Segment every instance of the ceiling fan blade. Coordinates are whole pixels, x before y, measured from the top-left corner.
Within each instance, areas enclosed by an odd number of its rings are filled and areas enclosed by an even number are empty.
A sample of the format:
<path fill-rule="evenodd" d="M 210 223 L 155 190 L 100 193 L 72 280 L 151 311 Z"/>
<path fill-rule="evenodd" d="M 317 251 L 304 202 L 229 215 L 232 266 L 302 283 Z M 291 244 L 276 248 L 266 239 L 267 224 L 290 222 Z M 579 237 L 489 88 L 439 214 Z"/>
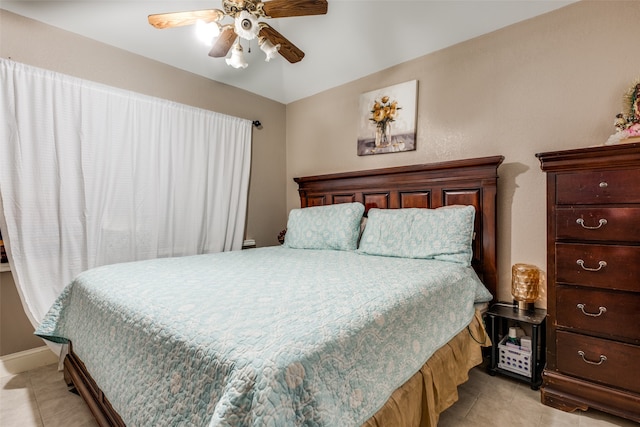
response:
<path fill-rule="evenodd" d="M 149 15 L 148 18 L 149 23 L 156 28 L 161 29 L 195 24 L 198 20 L 202 20 L 208 23 L 220 20 L 224 16 L 224 12 L 218 9 L 212 9 L 208 10 L 204 10 L 158 14 Z"/>
<path fill-rule="evenodd" d="M 260 26 L 259 36 L 265 37 L 268 40 L 275 45 L 280 44 L 279 54 L 291 63 L 299 62 L 305 56 L 304 52 L 294 45 L 277 31 L 265 23 L 261 23 Z"/>
<path fill-rule="evenodd" d="M 298 16 L 317 15 L 326 14 L 328 9 L 328 4 L 326 0 L 271 0 L 262 3 L 264 12 L 268 17 L 275 18 Z"/>
<path fill-rule="evenodd" d="M 209 56 L 214 57 L 225 57 L 236 39 L 237 35 L 231 25 L 226 25 L 223 29 L 218 37 L 209 53 Z"/>

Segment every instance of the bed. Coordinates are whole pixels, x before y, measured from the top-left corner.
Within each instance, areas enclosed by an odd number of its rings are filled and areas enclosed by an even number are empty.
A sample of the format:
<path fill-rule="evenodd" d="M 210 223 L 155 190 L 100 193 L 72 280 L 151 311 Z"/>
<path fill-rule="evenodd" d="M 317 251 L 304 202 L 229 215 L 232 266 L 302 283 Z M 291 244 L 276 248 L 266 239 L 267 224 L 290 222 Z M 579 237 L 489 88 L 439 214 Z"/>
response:
<path fill-rule="evenodd" d="M 284 246 L 105 266 L 84 272 L 67 287 L 36 332 L 38 336 L 70 346 L 64 361 L 64 379 L 82 395 L 100 425 L 147 425 L 276 426 L 293 425 L 436 426 L 439 414 L 457 400 L 456 387 L 467 379 L 467 371 L 482 361 L 480 346 L 488 344 L 476 302 L 488 302 L 496 295 L 496 207 L 497 169 L 504 157 L 491 157 L 298 178 L 301 208 L 291 211 Z M 453 230 L 451 241 L 469 235 L 468 250 L 448 252 L 440 248 L 442 230 Z M 310 224 L 321 224 L 325 233 L 308 233 Z M 407 232 L 398 245 L 389 239 Z M 432 227 L 445 217 L 448 227 Z M 425 240 L 422 229 L 437 233 Z M 419 252 L 426 246 L 434 247 L 430 253 Z M 355 240 L 355 247 L 339 246 Z"/>

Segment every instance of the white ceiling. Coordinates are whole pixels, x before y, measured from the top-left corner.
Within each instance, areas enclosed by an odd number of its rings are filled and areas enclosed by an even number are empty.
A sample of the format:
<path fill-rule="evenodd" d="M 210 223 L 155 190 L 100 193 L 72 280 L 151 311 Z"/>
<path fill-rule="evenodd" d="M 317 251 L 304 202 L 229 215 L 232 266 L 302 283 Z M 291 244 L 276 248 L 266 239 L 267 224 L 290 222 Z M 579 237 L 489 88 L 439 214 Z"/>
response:
<path fill-rule="evenodd" d="M 269 19 L 269 24 L 306 53 L 302 62 L 291 64 L 279 56 L 270 62 L 266 62 L 254 39 L 249 55 L 246 42 L 244 48 L 249 67 L 245 69 L 233 69 L 221 58 L 208 57 L 208 48 L 195 39 L 192 26 L 158 30 L 147 24 L 148 14 L 217 8 L 221 8 L 221 0 L 127 1 L 112 0 L 94 1 L 2 1 L 1 8 L 173 66 L 199 75 L 243 89 L 286 104 L 406 61 L 567 5 L 578 0 L 328 0 L 328 11 L 326 15 Z"/>

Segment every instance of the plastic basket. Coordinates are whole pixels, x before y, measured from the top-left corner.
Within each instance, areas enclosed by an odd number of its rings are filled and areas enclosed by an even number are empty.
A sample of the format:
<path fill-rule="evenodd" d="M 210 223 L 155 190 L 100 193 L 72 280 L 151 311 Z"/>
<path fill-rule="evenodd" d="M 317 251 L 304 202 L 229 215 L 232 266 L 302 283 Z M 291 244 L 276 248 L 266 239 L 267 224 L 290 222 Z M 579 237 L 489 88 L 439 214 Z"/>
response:
<path fill-rule="evenodd" d="M 531 377 L 531 351 L 520 347 L 508 346 L 505 343 L 509 336 L 505 336 L 500 342 L 498 346 L 499 348 L 499 354 L 498 367 L 524 376 Z"/>

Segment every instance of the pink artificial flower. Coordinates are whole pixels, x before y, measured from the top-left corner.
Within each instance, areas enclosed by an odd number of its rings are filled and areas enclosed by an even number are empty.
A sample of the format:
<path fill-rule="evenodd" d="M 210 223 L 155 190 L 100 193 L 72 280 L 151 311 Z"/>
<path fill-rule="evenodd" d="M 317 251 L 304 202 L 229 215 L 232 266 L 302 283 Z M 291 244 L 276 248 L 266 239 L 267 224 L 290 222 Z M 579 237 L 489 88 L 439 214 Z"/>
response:
<path fill-rule="evenodd" d="M 630 136 L 640 136 L 640 123 L 635 123 L 625 130 L 626 133 Z"/>

